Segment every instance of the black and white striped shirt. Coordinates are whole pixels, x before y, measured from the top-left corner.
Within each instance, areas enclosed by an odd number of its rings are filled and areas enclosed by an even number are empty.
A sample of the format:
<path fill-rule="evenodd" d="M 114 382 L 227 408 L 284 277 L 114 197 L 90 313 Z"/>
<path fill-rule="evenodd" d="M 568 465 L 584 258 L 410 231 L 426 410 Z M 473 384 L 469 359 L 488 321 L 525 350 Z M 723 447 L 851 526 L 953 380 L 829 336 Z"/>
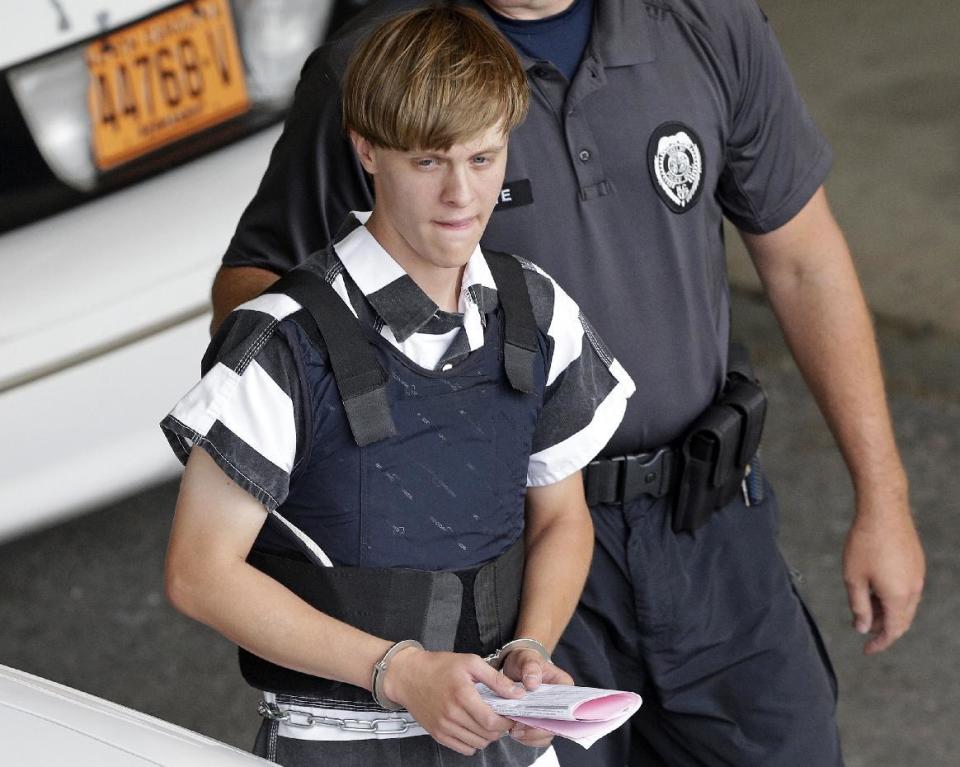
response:
<path fill-rule="evenodd" d="M 281 326 L 301 305 L 282 294 L 265 294 L 238 307 L 223 325 L 205 359 L 205 374 L 160 423 L 177 456 L 185 462 L 194 444 L 206 450 L 229 476 L 273 511 L 288 495 L 290 478 L 304 450 L 310 394 L 305 389 L 297 357 Z M 360 321 L 370 326 L 417 365 L 432 370 L 445 371 L 483 345 L 486 317 L 498 307 L 497 287 L 479 246 L 464 267 L 458 313 L 444 312 L 426 295 L 362 225 L 368 214 L 357 213 L 348 232 L 331 248 L 313 255 L 304 266 L 321 273 Z M 527 486 L 549 485 L 584 467 L 602 448 L 619 425 L 634 384 L 626 372 L 611 355 L 574 302 L 550 277 L 531 263 L 521 260 L 537 324 L 549 340 L 549 362 L 542 410 L 536 426 L 527 472 Z"/>

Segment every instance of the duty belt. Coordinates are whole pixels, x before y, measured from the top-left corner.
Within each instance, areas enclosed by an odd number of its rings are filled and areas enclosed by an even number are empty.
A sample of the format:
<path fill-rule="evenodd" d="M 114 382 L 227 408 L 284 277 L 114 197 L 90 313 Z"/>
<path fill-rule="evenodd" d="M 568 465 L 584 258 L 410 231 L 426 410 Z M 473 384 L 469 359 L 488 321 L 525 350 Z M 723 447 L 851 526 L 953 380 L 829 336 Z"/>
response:
<path fill-rule="evenodd" d="M 595 459 L 584 468 L 584 484 L 587 503 L 591 506 L 598 504 L 629 502 L 643 495 L 659 498 L 668 495 L 676 489 L 680 463 L 678 451 L 671 447 L 664 447 L 655 451 L 623 456 Z"/>
<path fill-rule="evenodd" d="M 706 523 L 713 512 L 726 506 L 741 487 L 759 448 L 766 412 L 766 397 L 742 353 L 734 355 L 732 347 L 729 371 L 723 388 L 716 399 L 693 421 L 675 447 L 667 446 L 652 452 L 596 460 L 586 466 L 584 478 L 586 499 L 589 505 L 629 502 L 643 495 L 659 498 L 673 494 L 672 528 L 675 533 L 692 532 Z"/>

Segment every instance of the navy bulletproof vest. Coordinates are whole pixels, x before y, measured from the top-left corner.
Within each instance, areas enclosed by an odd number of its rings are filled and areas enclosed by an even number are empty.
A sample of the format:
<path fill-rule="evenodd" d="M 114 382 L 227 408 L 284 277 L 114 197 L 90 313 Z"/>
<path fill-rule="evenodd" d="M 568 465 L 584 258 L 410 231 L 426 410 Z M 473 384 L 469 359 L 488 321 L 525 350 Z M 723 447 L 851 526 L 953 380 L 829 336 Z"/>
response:
<path fill-rule="evenodd" d="M 537 331 L 519 262 L 509 256 L 486 254 L 498 286 L 499 308 L 486 316 L 485 344 L 448 371 L 429 371 L 413 363 L 374 330 L 360 325 L 329 285 L 313 272 L 291 291 L 286 277 L 272 290 L 288 292 L 306 308 L 280 328 L 299 350 L 314 423 L 323 418 L 323 439 L 316 439 L 294 473 L 289 497 L 277 511 L 318 543 L 337 566 L 325 569 L 302 555 L 282 525 L 266 524 L 248 560 L 324 612 L 391 641 L 417 637 L 430 649 L 489 653 L 512 637 L 519 603 L 526 474 L 535 426 L 542 404 L 548 358 L 546 337 Z M 241 650 L 241 670 L 253 686 L 275 692 L 369 702 L 363 690 L 283 669 Z"/>

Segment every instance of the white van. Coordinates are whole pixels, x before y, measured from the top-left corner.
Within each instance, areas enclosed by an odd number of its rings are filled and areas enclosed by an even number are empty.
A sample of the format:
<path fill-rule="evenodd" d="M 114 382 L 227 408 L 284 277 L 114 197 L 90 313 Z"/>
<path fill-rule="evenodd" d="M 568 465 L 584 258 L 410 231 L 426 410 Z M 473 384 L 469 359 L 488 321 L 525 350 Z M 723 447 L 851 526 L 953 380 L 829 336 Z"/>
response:
<path fill-rule="evenodd" d="M 0 742 L 2 746 L 2 763 L 11 767 L 53 767 L 57 765 L 76 767 L 263 767 L 272 763 L 186 729 L 64 686 L 0 665 Z"/>

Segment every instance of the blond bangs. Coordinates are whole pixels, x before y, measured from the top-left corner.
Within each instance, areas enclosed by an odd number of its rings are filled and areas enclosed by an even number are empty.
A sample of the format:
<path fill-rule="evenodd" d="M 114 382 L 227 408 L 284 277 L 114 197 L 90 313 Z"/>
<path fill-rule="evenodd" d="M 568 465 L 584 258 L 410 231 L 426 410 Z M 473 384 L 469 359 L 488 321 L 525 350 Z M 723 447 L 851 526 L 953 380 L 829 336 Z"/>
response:
<path fill-rule="evenodd" d="M 376 145 L 398 150 L 430 149 L 447 150 L 454 144 L 466 142 L 499 125 L 506 135 L 525 119 L 528 103 L 528 84 L 520 59 L 510 44 L 475 10 L 446 6 L 423 9 L 398 16 L 380 27 L 353 52 L 346 74 L 343 91 L 343 121 L 345 129 L 353 130 Z"/>

